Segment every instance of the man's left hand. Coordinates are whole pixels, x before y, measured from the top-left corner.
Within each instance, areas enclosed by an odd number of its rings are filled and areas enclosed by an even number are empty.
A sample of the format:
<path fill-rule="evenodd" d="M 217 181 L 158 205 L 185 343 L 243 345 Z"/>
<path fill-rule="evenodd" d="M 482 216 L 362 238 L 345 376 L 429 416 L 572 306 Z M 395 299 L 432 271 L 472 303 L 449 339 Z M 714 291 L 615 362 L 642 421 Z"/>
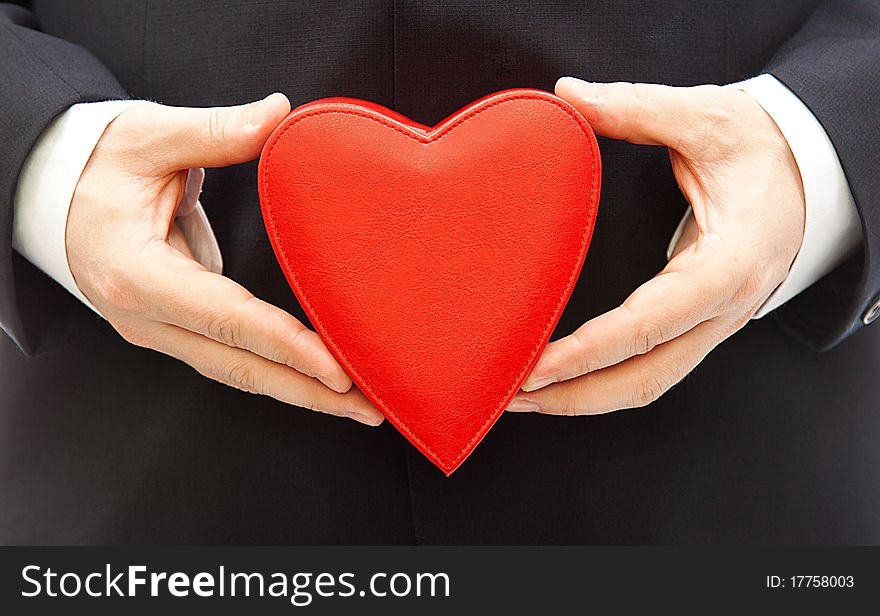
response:
<path fill-rule="evenodd" d="M 786 276 L 803 240 L 805 209 L 803 186 L 795 159 L 782 133 L 762 107 L 747 92 L 710 85 L 684 88 L 632 83 L 589 83 L 565 77 L 557 82 L 556 93 L 578 109 L 599 135 L 632 143 L 667 147 L 676 180 L 694 213 L 675 249 L 673 257 L 659 274 L 635 290 L 620 306 L 587 322 L 571 335 L 549 344 L 508 410 L 569 415 L 595 414 L 650 404 L 685 377 L 712 349 L 744 326 Z"/>

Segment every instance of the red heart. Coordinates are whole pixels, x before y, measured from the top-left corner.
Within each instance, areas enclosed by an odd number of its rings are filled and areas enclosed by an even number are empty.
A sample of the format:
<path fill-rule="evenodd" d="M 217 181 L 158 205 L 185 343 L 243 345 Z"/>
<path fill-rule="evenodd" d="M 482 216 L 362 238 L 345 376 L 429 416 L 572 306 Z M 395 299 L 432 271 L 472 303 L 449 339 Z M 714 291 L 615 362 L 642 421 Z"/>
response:
<path fill-rule="evenodd" d="M 535 90 L 509 90 L 476 101 L 431 129 L 375 104 L 349 99 L 325 99 L 296 108 L 277 128 L 264 147 L 259 166 L 259 185 L 263 215 L 274 250 L 288 281 L 318 333 L 359 388 L 410 441 L 448 475 L 463 462 L 503 412 L 537 360 L 557 322 L 578 277 L 592 234 L 599 200 L 600 156 L 592 129 L 574 108 L 551 94 Z"/>

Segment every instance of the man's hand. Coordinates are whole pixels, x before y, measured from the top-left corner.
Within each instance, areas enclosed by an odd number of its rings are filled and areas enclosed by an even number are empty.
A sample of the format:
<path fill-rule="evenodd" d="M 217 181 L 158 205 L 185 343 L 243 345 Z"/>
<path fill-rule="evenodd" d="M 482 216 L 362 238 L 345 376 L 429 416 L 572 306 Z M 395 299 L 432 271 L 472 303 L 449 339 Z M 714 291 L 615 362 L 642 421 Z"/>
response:
<path fill-rule="evenodd" d="M 66 242 L 71 271 L 81 291 L 125 339 L 136 345 L 153 349 L 182 360 L 207 377 L 249 392 L 272 396 L 280 401 L 351 418 L 368 425 L 378 425 L 384 418 L 356 388 L 316 334 L 287 313 L 260 300 L 232 280 L 206 270 L 195 259 L 174 220 L 189 167 L 224 167 L 256 159 L 273 128 L 289 113 L 290 105 L 285 96 L 277 93 L 257 103 L 236 107 L 205 109 L 168 107 L 150 103 L 130 107 L 110 124 L 97 145 L 77 185 L 68 220 Z"/>
<path fill-rule="evenodd" d="M 796 162 L 782 133 L 762 108 L 744 91 L 708 86 L 686 88 L 624 83 L 593 84 L 565 77 L 556 84 L 556 93 L 576 107 L 589 121 L 597 134 L 634 143 L 668 147 L 674 176 L 694 213 L 667 266 L 655 277 L 638 288 L 621 306 L 586 323 L 571 335 L 549 344 L 508 410 L 574 415 L 593 414 L 648 405 L 682 379 L 717 345 L 743 327 L 786 276 L 802 242 L 805 213 L 803 187 Z"/>

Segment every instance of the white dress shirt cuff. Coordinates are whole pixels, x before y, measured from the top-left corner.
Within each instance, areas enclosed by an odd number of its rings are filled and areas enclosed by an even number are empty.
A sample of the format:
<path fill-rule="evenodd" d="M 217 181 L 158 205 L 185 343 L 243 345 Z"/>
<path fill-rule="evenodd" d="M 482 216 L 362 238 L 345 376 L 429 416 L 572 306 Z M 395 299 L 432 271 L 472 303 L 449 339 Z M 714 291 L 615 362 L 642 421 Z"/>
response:
<path fill-rule="evenodd" d="M 13 247 L 24 257 L 60 284 L 94 311 L 98 312 L 78 288 L 68 264 L 65 237 L 68 213 L 77 183 L 97 143 L 110 123 L 126 109 L 144 101 L 107 101 L 75 105 L 53 120 L 40 137 L 25 162 L 18 180 L 13 207 Z M 220 273 L 222 262 L 216 240 L 198 198 L 204 177 L 203 169 L 190 170 L 184 197 L 178 210 L 178 222 L 197 259 L 210 270 Z"/>
<path fill-rule="evenodd" d="M 771 75 L 763 74 L 754 78 L 726 86 L 740 89 L 751 95 L 773 119 L 786 139 L 798 166 L 803 184 L 805 199 L 805 226 L 802 244 L 786 278 L 765 301 L 753 318 L 760 318 L 786 302 L 816 282 L 839 265 L 858 248 L 861 242 L 862 226 L 848 183 L 833 145 L 819 122 L 802 101 L 784 85 Z M 692 211 L 688 211 L 672 238 L 667 256 L 671 254 Z"/>

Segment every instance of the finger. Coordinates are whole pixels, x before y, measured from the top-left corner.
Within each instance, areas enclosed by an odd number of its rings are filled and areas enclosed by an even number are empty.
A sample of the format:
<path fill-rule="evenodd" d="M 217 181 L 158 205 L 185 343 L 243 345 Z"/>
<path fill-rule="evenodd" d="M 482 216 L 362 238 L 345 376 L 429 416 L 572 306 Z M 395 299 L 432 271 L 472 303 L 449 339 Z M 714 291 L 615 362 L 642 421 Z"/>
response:
<path fill-rule="evenodd" d="M 350 378 L 329 351 L 318 335 L 288 313 L 255 297 L 243 287 L 226 277 L 209 272 L 195 262 L 169 252 L 160 246 L 157 254 L 147 257 L 158 266 L 150 269 L 141 283 L 140 293 L 147 299 L 155 319 L 195 332 L 231 347 L 240 348 L 295 369 L 307 376 L 316 378 L 329 387 L 339 392 L 346 392 L 353 385 Z"/>
<path fill-rule="evenodd" d="M 587 322 L 572 334 L 549 344 L 522 386 L 523 391 L 532 391 L 553 383 L 563 381 L 616 364 L 637 355 L 644 355 L 656 347 L 678 337 L 703 322 L 730 310 L 730 298 L 737 290 L 735 281 L 719 274 L 720 270 L 715 257 L 707 257 L 704 250 L 702 255 L 683 254 L 670 262 L 665 270 L 638 288 L 618 307 Z"/>
<path fill-rule="evenodd" d="M 156 322 L 145 326 L 147 340 L 135 341 L 183 361 L 205 376 L 222 383 L 248 392 L 270 396 L 284 403 L 344 417 L 348 417 L 368 425 L 378 425 L 385 419 L 358 389 L 352 389 L 345 393 L 339 393 L 331 390 L 319 382 L 292 369 L 239 348 L 233 348 L 190 331 L 166 324 Z"/>
<path fill-rule="evenodd" d="M 611 138 L 646 145 L 665 145 L 684 152 L 702 135 L 702 125 L 694 120 L 702 117 L 703 108 L 707 103 L 705 96 L 693 96 L 698 88 L 681 88 L 655 84 L 619 82 L 613 83 L 592 83 L 569 77 L 563 77 L 557 81 L 555 89 L 557 95 L 571 104 L 583 114 L 597 134 Z"/>
<path fill-rule="evenodd" d="M 622 409 L 645 406 L 654 401 L 685 377 L 720 342 L 739 328 L 739 323 L 732 323 L 728 320 L 716 319 L 701 324 L 685 334 L 657 348 L 649 354 L 633 358 L 605 369 L 529 393 L 522 393 L 516 396 L 509 407 L 510 411 L 527 411 L 561 415 L 582 415 L 599 414 Z"/>
<path fill-rule="evenodd" d="M 139 119 L 149 126 L 155 126 L 156 133 L 162 140 L 161 147 L 156 147 L 156 154 L 167 171 L 200 167 L 221 167 L 249 161 L 258 157 L 261 149 L 273 130 L 290 111 L 290 104 L 286 96 L 280 93 L 275 93 L 260 101 L 244 105 L 224 107 L 200 108 L 160 106 L 134 107 L 129 111 L 144 114 Z"/>

